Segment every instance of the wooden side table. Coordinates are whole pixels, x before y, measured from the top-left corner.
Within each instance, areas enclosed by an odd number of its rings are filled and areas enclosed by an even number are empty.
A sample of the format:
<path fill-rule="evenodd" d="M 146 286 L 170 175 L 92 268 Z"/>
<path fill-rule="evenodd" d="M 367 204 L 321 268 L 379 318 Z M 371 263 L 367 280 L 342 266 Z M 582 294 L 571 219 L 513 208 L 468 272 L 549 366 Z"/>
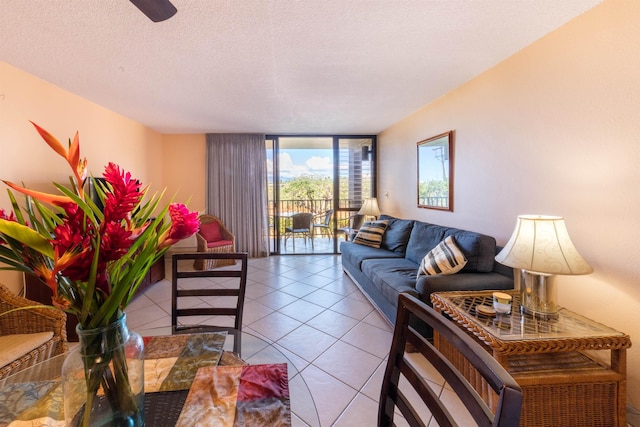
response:
<path fill-rule="evenodd" d="M 564 308 L 560 309 L 559 318 L 554 320 L 537 319 L 519 312 L 519 294 L 515 291 L 511 292 L 513 299 L 512 315 L 487 316 L 476 312 L 477 305 L 492 305 L 492 291 L 437 292 L 430 296 L 435 309 L 446 314 L 485 347 L 510 373 L 523 389 L 523 407 L 520 426 L 617 426 L 626 427 L 626 349 L 632 345 L 629 336 Z M 446 341 L 435 335 L 435 345 L 455 364 L 473 378 L 469 369 Z M 608 360 L 602 357 L 602 351 L 609 351 Z M 483 383 L 476 383 L 474 387 L 483 387 Z"/>

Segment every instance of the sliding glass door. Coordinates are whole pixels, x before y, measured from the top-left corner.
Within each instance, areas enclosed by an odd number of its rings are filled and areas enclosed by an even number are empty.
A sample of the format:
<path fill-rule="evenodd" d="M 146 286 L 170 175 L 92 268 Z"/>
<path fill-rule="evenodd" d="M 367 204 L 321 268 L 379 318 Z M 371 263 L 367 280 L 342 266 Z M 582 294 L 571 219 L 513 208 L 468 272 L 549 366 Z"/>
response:
<path fill-rule="evenodd" d="M 307 254 L 338 253 L 339 241 L 349 237 L 343 230 L 350 226 L 350 216 L 357 212 L 365 199 L 375 197 L 375 136 L 267 136 L 269 217 L 271 254 Z"/>

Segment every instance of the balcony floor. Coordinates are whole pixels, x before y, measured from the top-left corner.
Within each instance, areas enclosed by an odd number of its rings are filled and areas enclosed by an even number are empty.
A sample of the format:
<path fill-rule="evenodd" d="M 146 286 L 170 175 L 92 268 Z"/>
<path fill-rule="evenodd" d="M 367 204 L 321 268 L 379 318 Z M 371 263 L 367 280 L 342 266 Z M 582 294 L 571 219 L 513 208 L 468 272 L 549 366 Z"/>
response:
<path fill-rule="evenodd" d="M 316 235 L 314 238 L 312 244 L 311 239 L 305 239 L 301 237 L 295 237 L 295 250 L 292 236 L 286 239 L 286 245 L 284 238 L 280 238 L 280 254 L 283 255 L 318 254 L 334 254 L 333 237 L 331 237 Z M 338 249 L 341 242 L 344 242 L 344 237 L 338 237 Z"/>

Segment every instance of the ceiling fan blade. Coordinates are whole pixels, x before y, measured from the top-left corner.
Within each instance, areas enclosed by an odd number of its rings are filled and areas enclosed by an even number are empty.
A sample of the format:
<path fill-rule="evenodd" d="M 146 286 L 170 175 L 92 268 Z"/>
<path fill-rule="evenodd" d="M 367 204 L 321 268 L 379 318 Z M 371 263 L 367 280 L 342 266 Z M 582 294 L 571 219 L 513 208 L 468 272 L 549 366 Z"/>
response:
<path fill-rule="evenodd" d="M 130 0 L 137 8 L 145 14 L 148 18 L 154 22 L 160 22 L 170 18 L 178 11 L 173 4 L 168 0 Z"/>

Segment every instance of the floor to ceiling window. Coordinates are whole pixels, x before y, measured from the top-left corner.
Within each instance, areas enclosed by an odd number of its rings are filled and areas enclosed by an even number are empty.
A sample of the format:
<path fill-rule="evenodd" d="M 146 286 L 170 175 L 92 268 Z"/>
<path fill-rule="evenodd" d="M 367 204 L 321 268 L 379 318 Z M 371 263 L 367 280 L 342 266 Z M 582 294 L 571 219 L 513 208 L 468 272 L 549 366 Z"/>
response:
<path fill-rule="evenodd" d="M 348 237 L 354 214 L 359 210 L 364 200 L 376 196 L 375 159 L 376 136 L 277 136 L 267 136 L 268 184 L 270 239 L 270 251 L 274 254 L 307 254 L 338 253 L 340 241 Z"/>

